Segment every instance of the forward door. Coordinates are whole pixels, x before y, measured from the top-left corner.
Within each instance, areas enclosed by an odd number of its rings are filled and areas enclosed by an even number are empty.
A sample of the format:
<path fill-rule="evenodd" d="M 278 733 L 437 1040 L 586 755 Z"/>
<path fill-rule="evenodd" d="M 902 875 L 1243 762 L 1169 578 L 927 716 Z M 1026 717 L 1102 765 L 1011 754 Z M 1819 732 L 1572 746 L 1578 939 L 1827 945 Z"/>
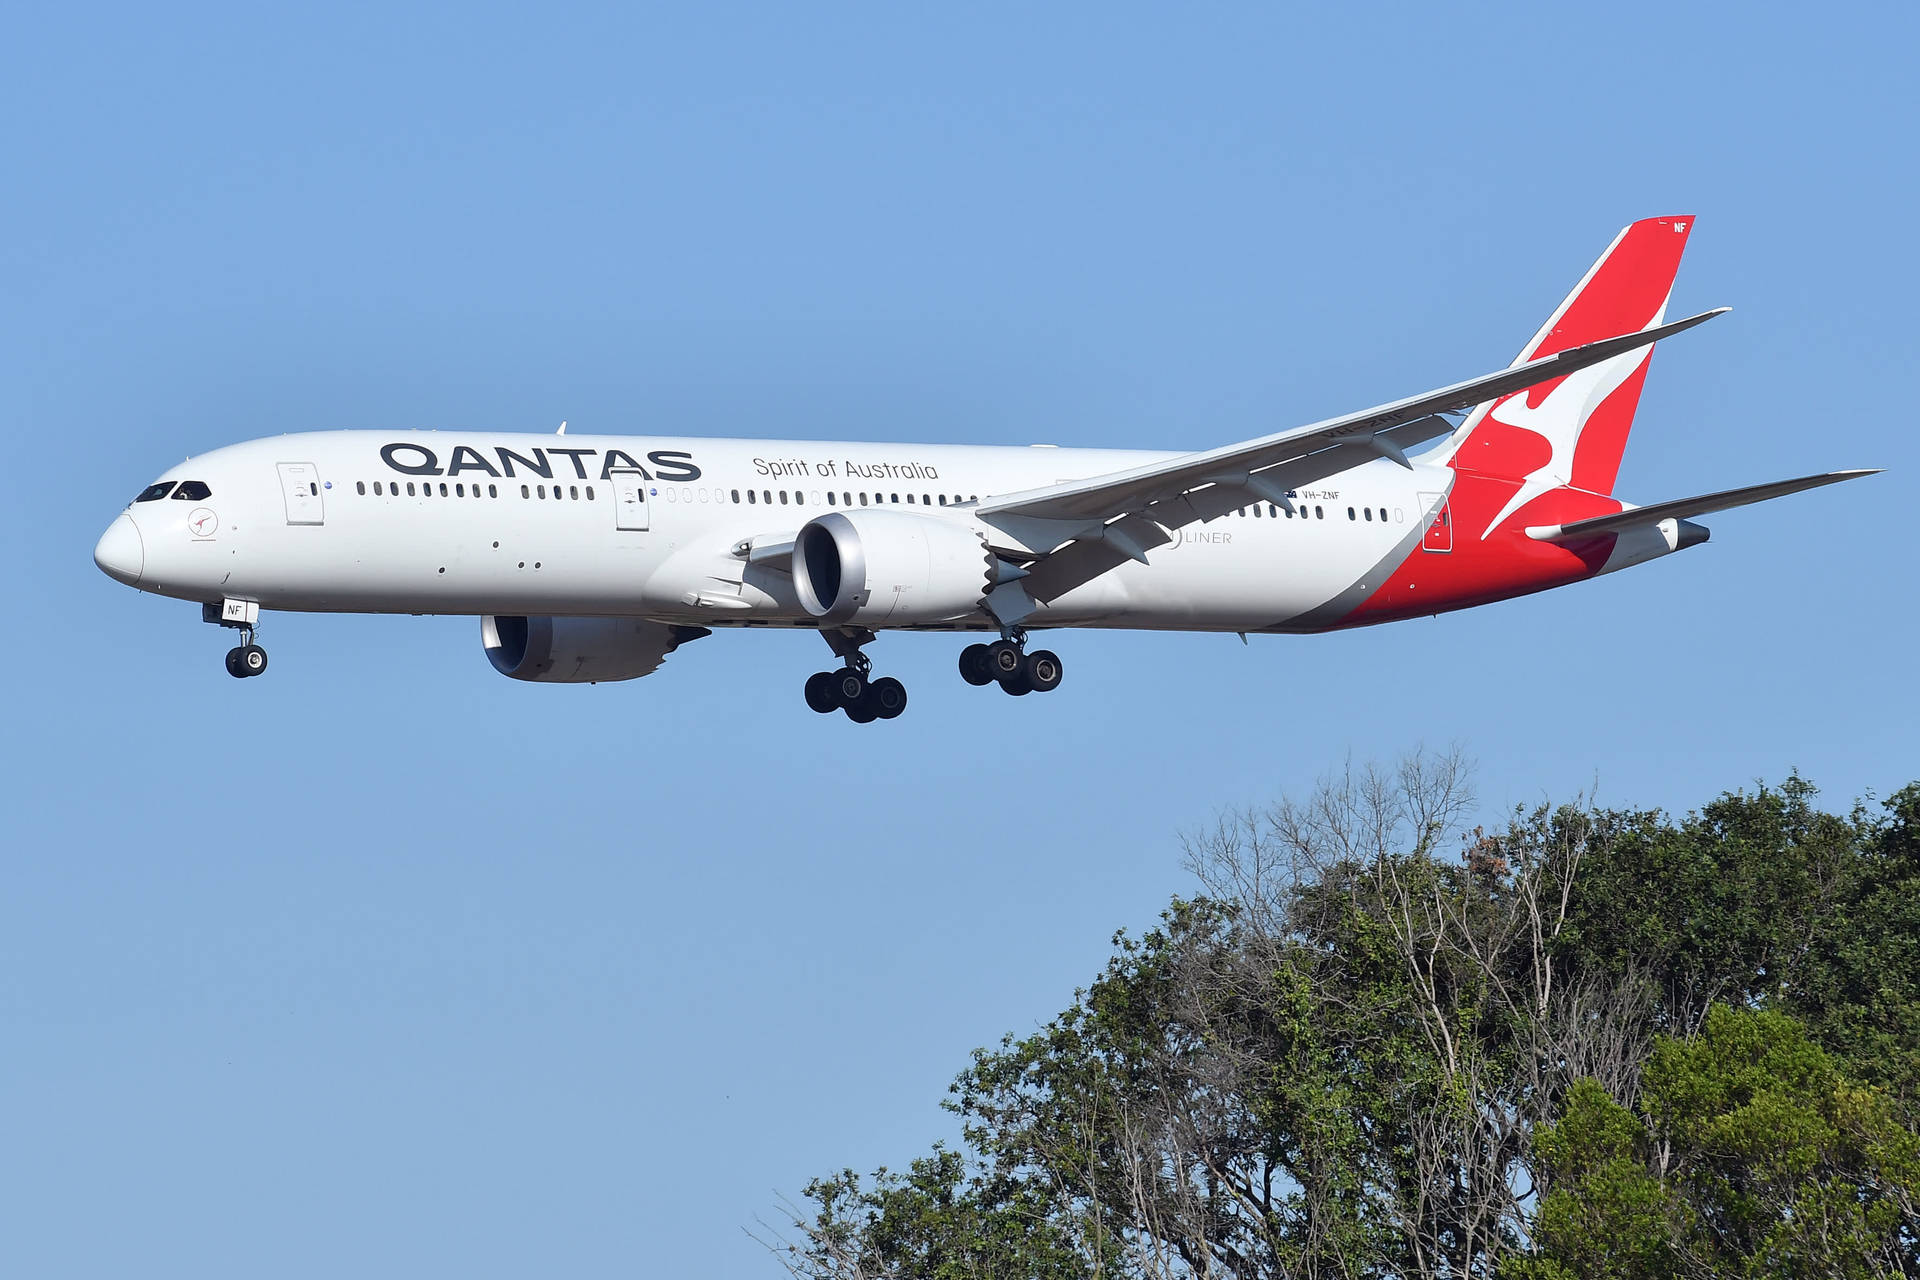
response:
<path fill-rule="evenodd" d="M 321 486 L 314 464 L 281 462 L 277 465 L 285 504 L 286 520 L 289 525 L 322 525 L 324 521 L 324 508 Z"/>
<path fill-rule="evenodd" d="M 638 469 L 614 469 L 608 470 L 607 479 L 612 486 L 617 530 L 646 531 L 650 528 L 648 496 L 645 477 Z"/>

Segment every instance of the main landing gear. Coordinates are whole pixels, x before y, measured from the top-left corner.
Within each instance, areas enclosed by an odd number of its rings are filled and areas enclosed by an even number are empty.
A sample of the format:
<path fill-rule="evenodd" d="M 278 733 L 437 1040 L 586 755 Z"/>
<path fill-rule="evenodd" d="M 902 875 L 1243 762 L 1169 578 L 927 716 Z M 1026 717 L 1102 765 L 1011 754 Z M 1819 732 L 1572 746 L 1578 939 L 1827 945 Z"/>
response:
<path fill-rule="evenodd" d="M 970 685 L 983 686 L 997 681 L 1009 695 L 1022 696 L 1034 692 L 1049 692 L 1058 687 L 1063 677 L 1063 668 L 1060 658 L 1050 650 L 1025 651 L 1026 637 L 1025 631 L 1014 627 L 1001 639 L 990 644 L 972 644 L 962 651 L 959 661 L 960 674 Z"/>
<path fill-rule="evenodd" d="M 266 651 L 256 643 L 256 626 L 258 618 L 258 605 L 252 602 L 227 600 L 218 605 L 209 603 L 202 606 L 203 621 L 240 631 L 242 643 L 228 651 L 225 661 L 227 672 L 238 679 L 260 675 L 267 669 L 268 659 Z"/>
<path fill-rule="evenodd" d="M 861 724 L 898 717 L 906 708 L 907 696 L 903 683 L 892 677 L 870 678 L 871 661 L 861 650 L 875 638 L 875 632 L 861 628 L 842 628 L 822 631 L 821 635 L 844 665 L 836 671 L 815 673 L 806 680 L 804 691 L 807 705 L 817 713 L 828 714 L 836 710 L 844 710 L 849 719 Z"/>

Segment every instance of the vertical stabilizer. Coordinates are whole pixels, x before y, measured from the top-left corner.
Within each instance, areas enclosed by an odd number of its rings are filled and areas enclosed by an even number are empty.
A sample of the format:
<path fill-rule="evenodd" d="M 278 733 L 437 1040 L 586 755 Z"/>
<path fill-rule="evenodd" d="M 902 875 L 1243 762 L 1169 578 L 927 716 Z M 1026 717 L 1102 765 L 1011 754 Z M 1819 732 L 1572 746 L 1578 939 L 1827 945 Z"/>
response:
<path fill-rule="evenodd" d="M 1476 407 L 1433 459 L 1457 470 L 1523 482 L 1489 528 L 1539 494 L 1563 486 L 1605 495 L 1611 494 L 1653 350 L 1650 346 Z M 1680 259 L 1693 225 L 1692 216 L 1644 219 L 1625 227 L 1517 357 L 1515 365 L 1614 335 L 1648 329 L 1662 322 Z"/>

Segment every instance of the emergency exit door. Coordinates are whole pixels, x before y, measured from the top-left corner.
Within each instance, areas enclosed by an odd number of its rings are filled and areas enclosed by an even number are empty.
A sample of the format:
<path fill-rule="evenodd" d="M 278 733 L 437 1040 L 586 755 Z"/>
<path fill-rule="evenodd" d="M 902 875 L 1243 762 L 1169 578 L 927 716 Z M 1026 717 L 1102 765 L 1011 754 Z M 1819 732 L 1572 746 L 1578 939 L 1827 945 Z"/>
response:
<path fill-rule="evenodd" d="M 649 529 L 649 512 L 645 477 L 639 470 L 610 469 L 606 476 L 613 489 L 616 528 L 620 530 L 645 531 Z"/>
<path fill-rule="evenodd" d="M 320 525 L 324 523 L 324 509 L 320 483 L 314 463 L 278 463 L 287 521 L 288 525 Z"/>

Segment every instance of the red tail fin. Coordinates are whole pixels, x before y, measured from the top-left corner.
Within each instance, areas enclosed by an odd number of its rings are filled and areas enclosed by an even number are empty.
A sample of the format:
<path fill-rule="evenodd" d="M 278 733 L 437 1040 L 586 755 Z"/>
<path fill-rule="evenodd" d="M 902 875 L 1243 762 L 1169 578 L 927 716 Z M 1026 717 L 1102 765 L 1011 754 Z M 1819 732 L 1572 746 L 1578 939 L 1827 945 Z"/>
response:
<path fill-rule="evenodd" d="M 1457 469 L 1524 481 L 1508 512 L 1545 490 L 1567 486 L 1607 495 L 1612 491 L 1652 352 L 1651 346 L 1475 408 L 1439 456 Z M 1690 216 L 1639 220 L 1623 230 L 1516 359 L 1515 364 L 1611 336 L 1661 324 L 1679 262 L 1694 221 Z"/>

